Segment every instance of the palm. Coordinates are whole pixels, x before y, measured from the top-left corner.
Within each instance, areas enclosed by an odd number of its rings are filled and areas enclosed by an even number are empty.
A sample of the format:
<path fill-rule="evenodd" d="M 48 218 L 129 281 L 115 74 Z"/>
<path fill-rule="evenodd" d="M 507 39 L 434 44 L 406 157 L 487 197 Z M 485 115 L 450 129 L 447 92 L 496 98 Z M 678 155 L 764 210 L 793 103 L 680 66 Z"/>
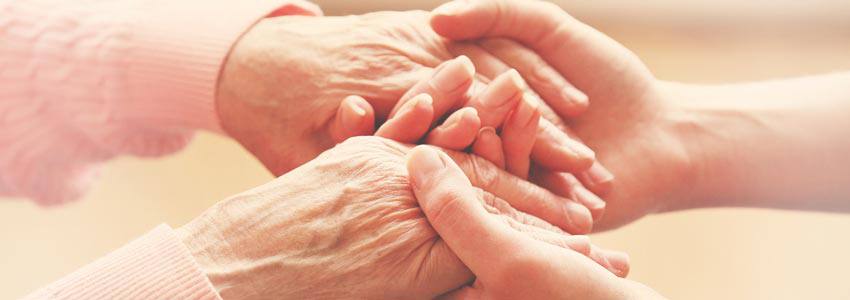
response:
<path fill-rule="evenodd" d="M 595 150 L 598 158 L 617 178 L 614 189 L 605 198 L 607 203 L 605 215 L 595 228 L 604 230 L 623 225 L 648 213 L 664 208 L 661 204 L 683 190 L 682 179 L 687 177 L 687 160 L 680 144 L 669 134 L 671 104 L 667 92 L 663 86 L 634 54 L 612 40 L 602 39 L 597 44 L 578 45 L 577 54 L 593 52 L 591 62 L 585 65 L 584 76 L 573 81 L 589 95 L 592 104 L 584 114 L 567 122 L 585 142 Z"/>

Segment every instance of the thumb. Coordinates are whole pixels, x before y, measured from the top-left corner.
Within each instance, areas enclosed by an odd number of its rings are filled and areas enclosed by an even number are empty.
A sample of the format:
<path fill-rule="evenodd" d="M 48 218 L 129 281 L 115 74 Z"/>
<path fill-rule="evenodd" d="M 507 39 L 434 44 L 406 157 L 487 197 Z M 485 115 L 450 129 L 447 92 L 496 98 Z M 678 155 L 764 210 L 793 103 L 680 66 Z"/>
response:
<path fill-rule="evenodd" d="M 555 4 L 546 1 L 494 0 L 459 0 L 444 4 L 433 11 L 431 15 L 431 26 L 434 31 L 447 38 L 455 40 L 463 40 L 500 37 L 515 40 L 532 49 L 569 81 L 593 98 L 594 88 L 607 89 L 611 87 L 599 84 L 621 76 L 623 71 L 621 66 L 635 63 L 634 66 L 640 65 L 636 56 L 621 45 L 598 31 L 574 18 Z M 643 66 L 633 70 L 642 76 L 652 76 Z"/>
<path fill-rule="evenodd" d="M 491 37 L 503 37 L 517 40 L 532 48 L 536 48 L 545 37 L 553 34 L 557 35 L 577 28 L 580 23 L 565 12 L 555 4 L 544 1 L 487 0 L 456 0 L 444 4 L 433 10 L 431 17 L 431 25 L 435 32 L 445 37 L 456 40 L 476 39 Z"/>
<path fill-rule="evenodd" d="M 411 151 L 407 160 L 407 166 L 413 191 L 428 220 L 434 229 L 464 264 L 478 277 L 485 277 L 496 272 L 495 267 L 506 257 L 505 253 L 513 253 L 522 245 L 516 241 L 515 233 L 505 224 L 492 217 L 481 204 L 480 197 L 460 168 L 445 154 L 429 146 L 418 146 Z"/>

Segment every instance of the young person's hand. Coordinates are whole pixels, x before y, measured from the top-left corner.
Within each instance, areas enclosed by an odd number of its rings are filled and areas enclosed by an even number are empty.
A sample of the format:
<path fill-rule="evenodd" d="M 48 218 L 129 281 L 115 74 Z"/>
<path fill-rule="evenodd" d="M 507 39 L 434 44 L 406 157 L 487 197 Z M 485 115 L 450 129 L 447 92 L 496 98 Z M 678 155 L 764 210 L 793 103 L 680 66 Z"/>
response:
<path fill-rule="evenodd" d="M 575 252 L 530 239 L 494 217 L 482 206 L 480 197 L 460 168 L 446 155 L 428 146 L 418 146 L 407 155 L 407 167 L 413 192 L 428 221 L 446 244 L 475 275 L 475 282 L 442 296 L 446 299 L 658 299 L 662 297 L 644 285 L 615 276 L 589 259 Z"/>
<path fill-rule="evenodd" d="M 605 35 L 573 18 L 554 4 L 542 1 L 492 0 L 451 1 L 432 12 L 431 24 L 437 33 L 452 40 L 475 40 L 483 38 L 507 38 L 478 42 L 492 53 L 506 62 L 522 61 L 518 57 L 540 57 L 587 95 L 591 104 L 587 111 L 577 116 L 567 103 L 545 99 L 555 112 L 566 120 L 570 128 L 562 128 L 566 132 L 577 135 L 595 151 L 600 162 L 604 163 L 619 179 L 609 194 L 603 194 L 611 187 L 594 185 L 594 177 L 611 177 L 597 166 L 577 176 L 592 191 L 603 195 L 606 201 L 605 216 L 596 224 L 595 229 L 608 229 L 625 224 L 646 214 L 679 206 L 678 199 L 686 199 L 695 179 L 693 153 L 689 152 L 681 135 L 688 123 L 672 101 L 668 85 L 656 80 L 636 55 Z M 532 171 L 532 180 L 561 195 L 574 193 L 574 178 L 544 169 Z M 535 69 L 517 68 L 523 77 L 534 77 Z M 535 52 L 510 48 L 519 43 Z"/>

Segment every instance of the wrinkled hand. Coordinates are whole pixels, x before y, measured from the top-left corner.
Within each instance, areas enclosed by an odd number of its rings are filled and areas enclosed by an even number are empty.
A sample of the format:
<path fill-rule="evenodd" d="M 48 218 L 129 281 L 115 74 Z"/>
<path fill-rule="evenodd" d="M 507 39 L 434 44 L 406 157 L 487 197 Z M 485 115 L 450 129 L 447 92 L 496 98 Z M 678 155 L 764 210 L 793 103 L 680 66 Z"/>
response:
<path fill-rule="evenodd" d="M 516 176 L 524 179 L 528 177 L 535 146 L 542 143 L 539 129 L 547 123 L 541 121 L 539 106 L 528 97 L 524 96 L 521 88 L 522 80 L 515 70 L 498 75 L 467 107 L 440 115 L 437 109 L 439 102 L 458 102 L 459 100 L 434 89 L 437 82 L 463 84 L 465 77 L 454 78 L 450 75 L 459 73 L 447 71 L 463 69 L 468 62 L 461 58 L 442 63 L 432 76 L 422 79 L 403 97 L 401 106 L 396 109 L 391 117 L 376 130 L 375 135 L 406 143 L 424 142 L 441 148 L 469 152 L 486 159 Z M 591 230 L 594 219 L 602 214 L 605 204 L 603 200 L 586 190 L 576 181 L 573 191 L 584 191 L 580 197 L 564 196 L 572 200 L 565 203 L 537 203 L 530 207 L 517 207 L 574 234 L 584 234 Z M 375 132 L 373 110 L 366 100 L 358 96 L 349 96 L 341 104 L 332 128 L 339 128 L 339 137 L 345 138 Z M 432 127 L 433 120 L 439 120 L 436 126 Z M 565 209 L 568 213 L 566 219 L 562 213 Z"/>
<path fill-rule="evenodd" d="M 410 152 L 407 163 L 412 189 L 429 222 L 451 250 L 472 270 L 476 278 L 472 284 L 447 294 L 442 298 L 451 299 L 657 299 L 662 298 L 650 289 L 638 283 L 619 278 L 580 254 L 534 240 L 511 228 L 490 214 L 480 203 L 480 197 L 457 165 L 447 155 L 421 145 Z"/>
<path fill-rule="evenodd" d="M 340 130 L 333 126 L 339 104 L 348 95 L 362 95 L 374 108 L 375 121 L 380 123 L 407 100 L 404 95 L 418 81 L 432 74 L 449 73 L 456 77 L 467 76 L 465 80 L 435 83 L 430 88 L 439 93 L 433 94 L 435 111 L 439 113 L 465 105 L 483 105 L 476 96 L 467 92 L 471 86 L 486 86 L 492 78 L 474 73 L 474 67 L 436 70 L 437 65 L 456 56 L 446 40 L 436 35 L 428 25 L 427 12 L 386 12 L 344 17 L 318 17 L 288 16 L 263 20 L 244 35 L 232 51 L 223 70 L 218 92 L 217 107 L 223 128 L 263 162 L 275 174 L 281 174 L 311 159 L 342 140 Z M 554 168 L 564 170 L 584 170 L 593 163 L 593 152 L 581 144 L 570 140 L 565 134 L 544 136 L 536 159 L 543 158 Z M 566 82 L 558 73 L 550 72 L 551 82 Z M 576 103 L 576 112 L 587 102 L 571 101 Z M 440 100 L 457 98 L 461 98 L 460 103 Z M 484 123 L 499 122 L 495 119 L 484 118 Z M 581 95 L 577 90 L 568 95 Z M 556 94 L 563 103 L 564 95 Z M 485 88 L 472 89 L 486 92 Z"/>
<path fill-rule="evenodd" d="M 179 230 L 184 242 L 223 297 L 227 299 L 253 298 L 296 299 L 331 298 L 431 298 L 459 287 L 473 279 L 472 274 L 428 225 L 410 189 L 404 158 L 411 147 L 378 137 L 358 137 L 349 139 L 311 161 L 267 184 L 219 203 Z M 625 275 L 628 265 L 624 257 L 591 247 L 586 237 L 570 235 L 543 221 L 513 208 L 526 202 L 561 203 L 567 200 L 505 172 L 483 159 L 467 154 L 448 151 L 466 173 L 485 209 L 504 224 L 537 240 L 587 255 L 614 272 Z"/>
<path fill-rule="evenodd" d="M 548 104 L 561 116 L 565 118 L 572 131 L 596 152 L 598 157 L 619 179 L 611 193 L 604 195 L 607 203 L 604 218 L 596 224 L 595 229 L 608 229 L 625 224 L 649 213 L 676 207 L 676 199 L 685 198 L 694 176 L 693 160 L 676 134 L 688 120 L 681 120 L 672 98 L 670 85 L 657 80 L 635 54 L 600 32 L 575 19 L 555 5 L 544 1 L 495 0 L 471 0 L 449 2 L 433 12 L 431 22 L 433 28 L 441 35 L 456 40 L 487 38 L 505 38 L 513 40 L 499 40 L 490 46 L 497 51 L 502 47 L 518 42 L 533 50 L 579 89 L 588 94 L 591 104 L 589 109 L 579 116 L 575 116 L 561 103 L 547 99 Z M 540 172 L 534 180 L 556 193 L 564 195 L 570 193 L 572 182 L 561 174 L 550 172 Z M 591 190 L 599 192 L 593 183 L 593 169 L 579 177 Z"/>

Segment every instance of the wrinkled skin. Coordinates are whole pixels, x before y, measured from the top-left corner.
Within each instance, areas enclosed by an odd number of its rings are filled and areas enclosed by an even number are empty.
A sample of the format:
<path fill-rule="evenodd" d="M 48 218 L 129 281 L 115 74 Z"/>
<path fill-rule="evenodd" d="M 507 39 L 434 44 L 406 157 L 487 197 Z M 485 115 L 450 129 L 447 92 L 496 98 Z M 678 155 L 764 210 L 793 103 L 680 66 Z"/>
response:
<path fill-rule="evenodd" d="M 399 99 L 415 82 L 431 73 L 432 68 L 453 56 L 445 48 L 445 42 L 428 27 L 428 13 L 421 12 L 386 12 L 344 17 L 314 17 L 292 16 L 265 19 L 249 31 L 235 46 L 225 66 L 219 88 L 217 104 L 223 128 L 263 162 L 274 174 L 279 175 L 313 158 L 335 144 L 328 127 L 340 102 L 349 95 L 362 95 L 374 106 L 377 121 L 384 119 Z"/>
<path fill-rule="evenodd" d="M 225 299 L 271 298 L 280 299 L 351 298 L 431 298 L 461 286 L 473 279 L 471 273 L 429 226 L 411 191 L 404 159 L 411 147 L 378 137 L 354 137 L 322 154 L 317 158 L 265 185 L 221 202 L 179 230 L 180 235 L 204 271 Z M 577 240 L 552 225 L 513 209 L 501 196 L 530 199 L 555 196 L 546 191 L 502 171 L 485 160 L 468 154 L 447 151 L 459 164 L 478 191 L 487 210 L 512 227 L 538 240 L 564 248 L 587 238 Z"/>

